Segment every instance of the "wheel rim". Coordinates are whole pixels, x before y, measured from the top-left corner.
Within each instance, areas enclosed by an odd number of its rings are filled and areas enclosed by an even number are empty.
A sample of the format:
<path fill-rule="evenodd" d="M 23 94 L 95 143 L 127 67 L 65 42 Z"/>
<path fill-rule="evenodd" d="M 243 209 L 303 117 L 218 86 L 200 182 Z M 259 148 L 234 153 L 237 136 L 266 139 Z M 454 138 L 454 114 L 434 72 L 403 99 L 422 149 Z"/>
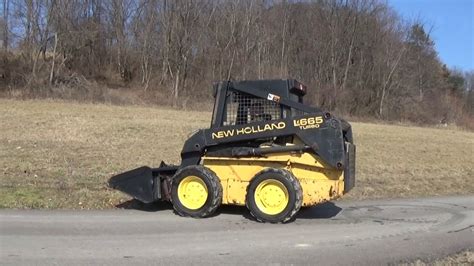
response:
<path fill-rule="evenodd" d="M 259 210 L 266 214 L 271 215 L 275 215 L 281 213 L 287 206 L 289 202 L 289 194 L 287 189 L 284 184 L 277 180 L 273 179 L 268 179 L 261 182 L 257 187 L 254 194 L 255 202 Z"/>
<path fill-rule="evenodd" d="M 179 184 L 178 189 L 178 198 L 181 204 L 185 207 L 192 210 L 196 210 L 204 206 L 207 200 L 208 196 L 208 190 L 206 185 L 202 179 L 196 176 L 188 176 L 182 180 Z"/>

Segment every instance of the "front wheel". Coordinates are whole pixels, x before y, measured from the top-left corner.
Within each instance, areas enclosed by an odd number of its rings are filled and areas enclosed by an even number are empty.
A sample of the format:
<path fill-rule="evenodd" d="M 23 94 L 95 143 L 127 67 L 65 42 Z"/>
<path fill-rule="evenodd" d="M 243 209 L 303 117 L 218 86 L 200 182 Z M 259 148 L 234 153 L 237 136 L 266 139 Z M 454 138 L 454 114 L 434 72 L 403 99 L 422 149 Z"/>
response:
<path fill-rule="evenodd" d="M 268 168 L 257 174 L 251 181 L 248 187 L 246 199 L 246 204 L 251 214 L 257 221 L 275 223 L 281 223 L 290 221 L 296 214 L 299 210 L 302 204 L 302 189 L 300 184 L 293 174 L 285 170 L 272 168 Z"/>
<path fill-rule="evenodd" d="M 180 216 L 188 216 L 196 218 L 203 218 L 212 215 L 220 205 L 222 201 L 222 187 L 219 179 L 214 172 L 203 166 L 198 165 L 194 166 L 188 166 L 181 169 L 176 173 L 172 180 L 171 199 L 174 209 Z"/>

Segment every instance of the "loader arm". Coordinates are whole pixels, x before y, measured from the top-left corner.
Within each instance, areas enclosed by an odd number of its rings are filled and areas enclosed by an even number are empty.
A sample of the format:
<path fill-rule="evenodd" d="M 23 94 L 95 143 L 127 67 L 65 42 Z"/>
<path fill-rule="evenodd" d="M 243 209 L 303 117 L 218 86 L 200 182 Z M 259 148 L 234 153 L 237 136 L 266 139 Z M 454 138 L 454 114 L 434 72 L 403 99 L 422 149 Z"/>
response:
<path fill-rule="evenodd" d="M 296 116 L 288 119 L 282 119 L 235 126 L 228 126 L 212 129 L 208 129 L 200 130 L 185 142 L 181 155 L 182 157 L 182 166 L 198 164 L 206 149 L 215 146 L 227 147 L 225 144 L 261 139 L 288 136 L 296 136 L 316 154 L 322 158 L 330 167 L 340 169 L 344 168 L 345 162 L 345 153 L 343 133 L 341 125 L 341 121 L 335 118 L 325 118 L 319 113 L 314 113 L 300 116 Z M 321 119 L 320 123 L 312 125 L 301 125 L 301 121 L 316 120 L 317 118 Z"/>

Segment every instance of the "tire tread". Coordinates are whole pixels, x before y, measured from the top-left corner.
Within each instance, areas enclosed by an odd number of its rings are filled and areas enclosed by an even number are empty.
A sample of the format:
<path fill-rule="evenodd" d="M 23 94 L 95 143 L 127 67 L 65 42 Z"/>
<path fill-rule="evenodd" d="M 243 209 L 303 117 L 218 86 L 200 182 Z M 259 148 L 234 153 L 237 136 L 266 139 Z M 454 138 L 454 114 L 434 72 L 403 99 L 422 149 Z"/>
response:
<path fill-rule="evenodd" d="M 292 173 L 285 169 L 271 168 L 265 168 L 255 176 L 270 173 L 279 174 L 285 178 L 285 179 L 291 183 L 296 193 L 295 197 L 295 203 L 292 207 L 291 211 L 279 221 L 268 221 L 264 219 L 254 212 L 249 206 L 249 192 L 250 184 L 247 188 L 247 195 L 246 206 L 249 210 L 251 215 L 259 222 L 266 223 L 264 222 L 277 223 L 286 223 L 292 220 L 301 207 L 303 198 L 302 187 L 297 179 Z"/>
<path fill-rule="evenodd" d="M 175 204 L 172 205 L 176 213 L 180 215 L 180 216 L 198 218 L 205 218 L 211 216 L 215 212 L 222 202 L 223 190 L 219 179 L 213 171 L 208 168 L 201 165 L 195 165 L 191 166 L 188 166 L 181 169 L 174 175 L 179 176 L 182 172 L 187 171 L 192 169 L 198 171 L 207 177 L 211 186 L 211 188 L 207 190 L 213 193 L 208 195 L 208 196 L 213 198 L 209 205 L 205 207 L 202 211 L 195 213 L 190 213 L 185 211 L 181 209 Z M 172 179 L 172 187 L 179 184 L 175 184 L 176 177 Z M 171 200 L 173 204 L 173 196 Z"/>

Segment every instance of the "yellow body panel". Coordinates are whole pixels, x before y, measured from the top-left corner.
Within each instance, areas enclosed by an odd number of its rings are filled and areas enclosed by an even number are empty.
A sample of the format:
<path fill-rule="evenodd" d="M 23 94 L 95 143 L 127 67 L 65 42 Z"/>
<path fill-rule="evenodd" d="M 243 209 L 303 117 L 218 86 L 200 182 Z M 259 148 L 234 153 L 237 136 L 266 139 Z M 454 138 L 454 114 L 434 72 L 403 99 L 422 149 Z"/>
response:
<path fill-rule="evenodd" d="M 329 168 L 315 155 L 308 153 L 282 153 L 269 155 L 265 157 L 232 158 L 228 157 L 203 157 L 203 165 L 214 171 L 219 178 L 223 187 L 223 204 L 245 205 L 247 187 L 252 178 L 258 173 L 266 168 L 274 168 L 285 169 L 291 172 L 300 182 L 303 192 L 303 206 L 310 206 L 342 196 L 344 190 L 343 171 Z"/>

